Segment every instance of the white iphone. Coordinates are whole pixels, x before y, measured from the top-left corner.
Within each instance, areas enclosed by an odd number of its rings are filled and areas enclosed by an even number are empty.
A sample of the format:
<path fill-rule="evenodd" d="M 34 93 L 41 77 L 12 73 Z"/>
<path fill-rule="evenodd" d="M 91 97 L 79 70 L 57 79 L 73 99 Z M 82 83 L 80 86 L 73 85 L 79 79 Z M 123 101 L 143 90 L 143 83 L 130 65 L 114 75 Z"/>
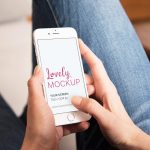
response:
<path fill-rule="evenodd" d="M 44 75 L 44 82 L 43 87 L 46 101 L 52 110 L 55 120 L 55 126 L 77 123 L 82 121 L 86 121 L 90 119 L 90 115 L 82 112 L 75 108 L 71 103 L 71 98 L 74 96 L 79 96 L 88 97 L 86 85 L 84 75 L 83 67 L 78 42 L 77 34 L 74 28 L 44 28 L 42 29 L 36 29 L 33 34 L 37 60 L 38 64 L 40 65 Z"/>

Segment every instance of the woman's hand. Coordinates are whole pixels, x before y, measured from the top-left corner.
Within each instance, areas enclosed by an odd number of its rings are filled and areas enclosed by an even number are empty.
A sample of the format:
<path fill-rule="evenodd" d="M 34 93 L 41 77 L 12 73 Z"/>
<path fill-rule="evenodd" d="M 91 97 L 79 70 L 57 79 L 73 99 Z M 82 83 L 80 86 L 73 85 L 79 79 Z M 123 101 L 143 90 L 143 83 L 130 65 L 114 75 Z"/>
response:
<path fill-rule="evenodd" d="M 128 115 L 122 103 L 115 87 L 109 78 L 104 67 L 102 63 L 86 45 L 80 40 L 79 39 L 79 44 L 81 53 L 83 57 L 89 66 L 91 70 L 95 88 L 95 95 L 98 101 L 91 99 L 80 97 L 75 97 L 72 99 L 72 103 L 80 110 L 87 113 L 91 114 L 97 121 L 103 134 L 111 144 L 121 149 L 137 149 L 137 142 L 139 137 L 142 137 L 148 140 L 149 137 L 142 131 L 137 127 L 134 124 Z M 150 138 L 149 141 L 150 143 Z"/>
<path fill-rule="evenodd" d="M 59 145 L 59 140 L 64 136 L 72 133 L 79 132 L 86 130 L 89 126 L 89 122 L 82 122 L 78 124 L 77 124 L 55 127 L 54 118 L 52 112 L 44 98 L 42 86 L 43 80 L 43 76 L 39 67 L 36 67 L 33 75 L 29 81 L 28 84 L 29 95 L 28 100 L 27 122 L 27 124 L 25 136 L 22 148 L 22 150 L 30 149 L 31 150 L 35 150 L 33 149 L 40 150 L 44 150 L 48 149 L 49 150 L 53 150 L 58 149 Z M 94 93 L 94 86 L 92 85 L 93 81 L 93 80 L 90 76 L 86 75 L 85 74 L 89 95 Z"/>

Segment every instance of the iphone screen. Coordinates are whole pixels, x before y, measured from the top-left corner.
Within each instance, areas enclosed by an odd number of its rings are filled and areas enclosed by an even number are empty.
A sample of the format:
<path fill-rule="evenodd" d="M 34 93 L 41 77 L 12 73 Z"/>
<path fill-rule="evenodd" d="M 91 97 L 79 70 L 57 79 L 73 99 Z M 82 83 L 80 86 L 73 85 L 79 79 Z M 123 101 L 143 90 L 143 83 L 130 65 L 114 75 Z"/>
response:
<path fill-rule="evenodd" d="M 66 38 L 44 39 L 38 39 L 38 48 L 42 70 L 44 74 L 44 80 L 45 96 L 54 114 L 64 113 L 66 112 L 77 111 L 77 109 L 71 104 L 71 100 L 72 96 L 87 96 L 87 92 L 86 90 L 83 71 L 82 67 L 82 63 L 80 53 L 78 49 L 77 42 L 77 38 L 73 37 L 74 38 Z"/>

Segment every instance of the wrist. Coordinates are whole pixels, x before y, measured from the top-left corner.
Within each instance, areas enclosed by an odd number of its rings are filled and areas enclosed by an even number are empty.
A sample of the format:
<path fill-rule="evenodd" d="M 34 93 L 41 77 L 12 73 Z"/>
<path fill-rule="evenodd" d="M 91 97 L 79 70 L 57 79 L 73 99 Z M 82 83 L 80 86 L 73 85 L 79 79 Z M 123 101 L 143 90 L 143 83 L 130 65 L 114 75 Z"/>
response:
<path fill-rule="evenodd" d="M 150 136 L 148 135 L 140 129 L 139 130 L 139 131 L 137 135 L 135 137 L 132 143 L 131 142 L 131 146 L 134 147 L 131 149 L 136 150 L 149 150 L 150 146 Z"/>
<path fill-rule="evenodd" d="M 119 149 L 122 150 L 132 150 L 130 149 L 135 150 L 148 150 L 150 146 L 150 136 L 148 135 L 140 129 L 139 128 L 135 126 L 135 131 L 134 129 L 133 133 L 127 141 L 127 142 L 120 146 Z"/>

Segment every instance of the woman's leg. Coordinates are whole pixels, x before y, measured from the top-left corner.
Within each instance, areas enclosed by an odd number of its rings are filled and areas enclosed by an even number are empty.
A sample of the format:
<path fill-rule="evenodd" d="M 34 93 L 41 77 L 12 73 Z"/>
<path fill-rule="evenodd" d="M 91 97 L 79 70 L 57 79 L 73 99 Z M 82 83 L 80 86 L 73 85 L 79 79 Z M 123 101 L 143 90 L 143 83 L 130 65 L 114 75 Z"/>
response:
<path fill-rule="evenodd" d="M 35 7 L 33 14 L 33 28 L 43 27 L 60 26 L 60 27 L 67 26 L 73 27 L 77 30 L 78 34 L 93 51 L 103 62 L 106 69 L 111 79 L 116 86 L 126 109 L 133 121 L 142 129 L 146 132 L 150 134 L 150 91 L 150 81 L 149 77 L 150 73 L 150 64 L 143 49 L 139 40 L 131 24 L 121 6 L 119 0 L 96 0 L 94 1 L 88 0 L 34 0 L 33 6 Z M 101 145 L 105 145 L 104 139 L 100 138 L 101 134 L 95 120 L 91 119 L 91 126 L 89 130 L 81 134 L 78 134 L 78 149 L 99 149 Z M 90 72 L 87 66 L 84 62 L 84 68 L 86 72 Z M 43 9 L 45 11 L 43 15 L 42 13 Z M 43 5 L 38 5 L 41 3 Z"/>
<path fill-rule="evenodd" d="M 21 120 L 17 118 L 15 114 L 13 112 L 5 102 L 0 94 L 0 150 L 19 150 L 21 147 L 23 141 L 25 130 L 25 126 L 21 121 Z"/>

